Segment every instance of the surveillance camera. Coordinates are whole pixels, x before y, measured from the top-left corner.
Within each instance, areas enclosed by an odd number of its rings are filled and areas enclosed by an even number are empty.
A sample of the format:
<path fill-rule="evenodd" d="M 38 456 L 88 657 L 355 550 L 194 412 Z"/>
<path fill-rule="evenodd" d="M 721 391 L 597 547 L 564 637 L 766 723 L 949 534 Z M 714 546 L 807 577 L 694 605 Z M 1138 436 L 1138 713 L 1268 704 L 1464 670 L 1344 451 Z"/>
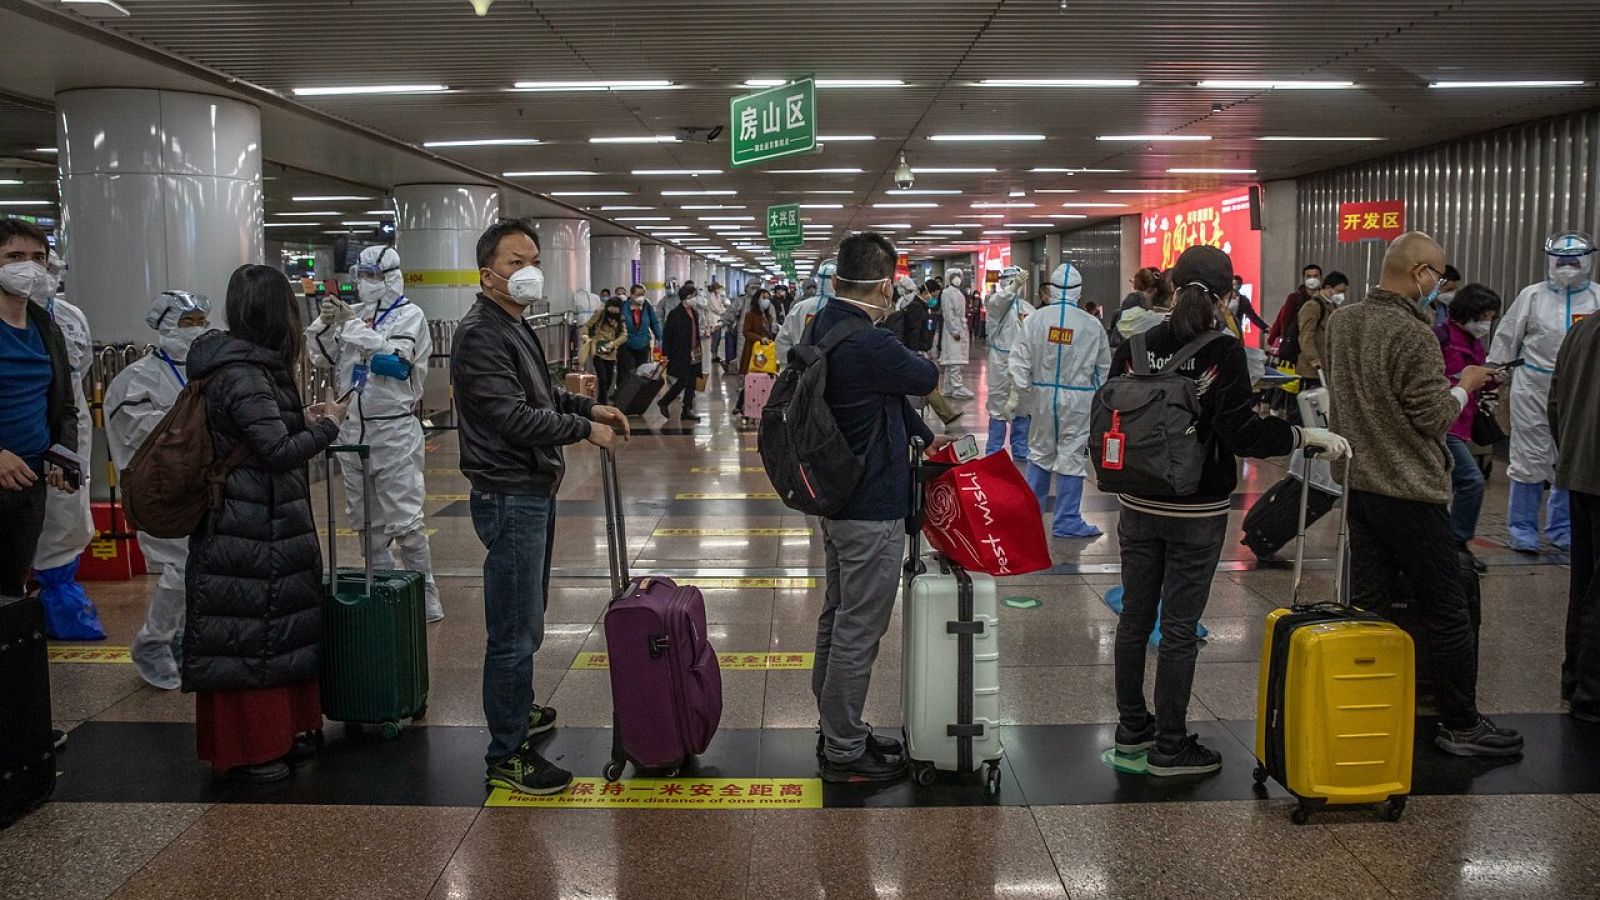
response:
<path fill-rule="evenodd" d="M 903 190 L 911 188 L 914 184 L 914 174 L 902 154 L 899 165 L 895 174 L 894 179 L 898 188 Z"/>

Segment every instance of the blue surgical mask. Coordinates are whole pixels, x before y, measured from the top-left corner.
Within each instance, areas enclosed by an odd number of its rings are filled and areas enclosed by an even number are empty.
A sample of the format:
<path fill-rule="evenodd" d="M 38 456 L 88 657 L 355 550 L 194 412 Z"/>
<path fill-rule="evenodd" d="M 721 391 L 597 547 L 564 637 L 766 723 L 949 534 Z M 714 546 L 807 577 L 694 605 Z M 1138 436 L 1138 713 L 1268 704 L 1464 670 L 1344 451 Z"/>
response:
<path fill-rule="evenodd" d="M 1418 303 L 1418 308 L 1425 313 L 1429 311 L 1433 302 L 1439 297 L 1442 281 L 1436 280 L 1434 288 L 1429 292 L 1419 298 Z"/>

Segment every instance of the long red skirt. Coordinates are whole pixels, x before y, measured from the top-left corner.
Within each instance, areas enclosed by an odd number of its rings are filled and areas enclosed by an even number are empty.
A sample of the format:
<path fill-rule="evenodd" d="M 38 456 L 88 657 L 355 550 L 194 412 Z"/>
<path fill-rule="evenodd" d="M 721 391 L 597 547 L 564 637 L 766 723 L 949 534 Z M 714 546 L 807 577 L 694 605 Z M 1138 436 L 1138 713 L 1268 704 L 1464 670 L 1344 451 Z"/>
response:
<path fill-rule="evenodd" d="M 210 762 L 216 772 L 224 773 L 233 768 L 267 763 L 280 759 L 288 753 L 296 735 L 322 728 L 319 682 L 314 680 L 267 688 L 232 691 L 196 692 L 197 753 L 200 759 Z"/>

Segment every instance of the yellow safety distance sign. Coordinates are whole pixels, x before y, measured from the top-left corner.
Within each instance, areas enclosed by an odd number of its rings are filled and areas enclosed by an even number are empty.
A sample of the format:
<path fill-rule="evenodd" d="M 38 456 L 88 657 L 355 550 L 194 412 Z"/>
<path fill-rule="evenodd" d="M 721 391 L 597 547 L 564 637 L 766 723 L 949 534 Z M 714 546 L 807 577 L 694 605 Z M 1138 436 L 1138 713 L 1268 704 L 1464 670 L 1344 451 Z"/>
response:
<path fill-rule="evenodd" d="M 480 287 L 480 274 L 478 270 L 415 270 L 407 269 L 404 274 L 404 283 L 407 288 L 419 286 L 451 288 L 471 288 L 475 289 Z"/>
<path fill-rule="evenodd" d="M 821 809 L 823 789 L 819 778 L 773 779 L 733 778 L 625 779 L 614 783 L 595 778 L 576 778 L 568 790 L 558 795 L 537 797 L 496 787 L 486 802 L 486 807 L 599 809 L 606 808 L 678 809 Z"/>
<path fill-rule="evenodd" d="M 109 664 L 131 664 L 130 648 L 123 646 L 98 646 L 51 644 L 48 649 L 48 658 L 50 663 L 86 663 Z"/>
<path fill-rule="evenodd" d="M 743 671 L 786 670 L 809 670 L 813 668 L 814 654 L 810 652 L 750 652 L 746 653 L 718 653 L 719 666 L 722 670 Z M 571 670 L 607 670 L 609 666 L 609 654 L 604 652 L 580 652 L 571 666 Z"/>
<path fill-rule="evenodd" d="M 793 527 L 739 528 L 657 528 L 652 534 L 656 537 L 791 537 L 810 536 L 814 533 L 810 527 Z"/>
<path fill-rule="evenodd" d="M 775 492 L 728 492 L 726 493 L 680 493 L 675 495 L 675 500 L 777 500 L 780 496 Z"/>

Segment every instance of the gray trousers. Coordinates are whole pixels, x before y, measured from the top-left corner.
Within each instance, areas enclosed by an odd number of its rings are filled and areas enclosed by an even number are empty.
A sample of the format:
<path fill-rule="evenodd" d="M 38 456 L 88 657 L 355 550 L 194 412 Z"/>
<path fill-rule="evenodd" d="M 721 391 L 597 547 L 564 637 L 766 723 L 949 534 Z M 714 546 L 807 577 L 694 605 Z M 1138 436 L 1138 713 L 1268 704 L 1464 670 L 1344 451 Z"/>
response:
<path fill-rule="evenodd" d="M 827 589 L 824 609 L 819 617 L 812 688 L 818 703 L 821 729 L 826 739 L 826 756 L 835 763 L 852 762 L 863 754 L 870 731 L 861 718 L 880 641 L 888 628 L 900 582 L 905 542 L 905 525 L 902 519 L 883 521 L 825 519 L 821 521 L 825 547 Z"/>

